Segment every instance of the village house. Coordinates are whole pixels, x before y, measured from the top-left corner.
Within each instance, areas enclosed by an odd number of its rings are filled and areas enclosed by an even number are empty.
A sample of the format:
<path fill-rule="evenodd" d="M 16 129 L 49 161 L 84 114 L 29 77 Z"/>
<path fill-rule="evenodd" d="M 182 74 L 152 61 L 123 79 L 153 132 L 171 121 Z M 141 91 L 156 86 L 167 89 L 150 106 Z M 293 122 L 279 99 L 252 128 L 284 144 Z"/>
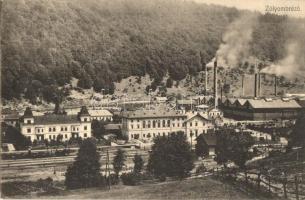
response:
<path fill-rule="evenodd" d="M 34 116 L 29 106 L 25 111 L 23 116 L 22 116 L 20 125 L 21 133 L 32 141 L 37 140 L 37 141 L 48 140 L 56 140 L 60 136 L 63 141 L 68 140 L 71 138 L 75 138 L 80 137 L 84 138 L 91 137 L 91 117 L 86 107 L 84 106 L 77 115 L 55 114 L 47 114 L 40 116 Z"/>

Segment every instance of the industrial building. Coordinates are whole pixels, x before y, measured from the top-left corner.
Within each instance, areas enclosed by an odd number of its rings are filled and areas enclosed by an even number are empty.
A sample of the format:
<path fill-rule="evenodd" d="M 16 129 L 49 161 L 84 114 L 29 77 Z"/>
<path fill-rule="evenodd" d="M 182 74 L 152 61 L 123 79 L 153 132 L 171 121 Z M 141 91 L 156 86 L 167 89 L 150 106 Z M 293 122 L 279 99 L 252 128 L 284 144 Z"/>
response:
<path fill-rule="evenodd" d="M 300 115 L 302 111 L 302 107 L 297 101 L 293 99 L 277 98 L 278 99 L 265 98 L 243 99 L 240 98 L 236 99 L 226 99 L 222 105 L 220 106 L 224 113 L 224 117 L 232 118 L 238 120 L 275 120 L 279 119 L 283 120 L 288 119 L 296 119 Z"/>

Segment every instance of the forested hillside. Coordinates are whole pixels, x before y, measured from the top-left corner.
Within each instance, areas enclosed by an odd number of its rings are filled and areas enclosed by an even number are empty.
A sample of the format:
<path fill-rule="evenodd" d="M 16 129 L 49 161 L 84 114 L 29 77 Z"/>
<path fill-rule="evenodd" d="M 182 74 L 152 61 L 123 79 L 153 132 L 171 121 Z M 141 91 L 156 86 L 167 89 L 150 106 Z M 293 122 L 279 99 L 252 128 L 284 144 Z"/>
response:
<path fill-rule="evenodd" d="M 222 35 L 230 23 L 241 15 L 241 11 L 234 9 L 182 1 L 142 0 L 59 0 L 4 0 L 2 7 L 1 47 L 2 51 L 2 97 L 6 99 L 19 98 L 21 94 L 34 101 L 38 95 L 48 101 L 54 100 L 52 93 L 56 93 L 57 88 L 66 84 L 74 77 L 79 79 L 78 86 L 82 88 L 89 88 L 93 86 L 94 90 L 98 92 L 105 88 L 105 93 L 113 93 L 115 82 L 131 75 L 137 75 L 141 76 L 147 73 L 154 79 L 154 83 L 158 84 L 163 76 L 168 72 L 172 79 L 179 80 L 184 79 L 187 73 L 194 74 L 201 70 L 200 60 L 204 63 L 210 61 L 214 56 L 222 40 Z M 262 59 L 272 61 L 282 58 L 284 50 L 283 43 L 290 36 L 286 31 L 288 18 L 270 15 L 259 16 L 259 22 L 256 26 L 253 35 L 254 40 L 251 48 L 252 54 Z"/>

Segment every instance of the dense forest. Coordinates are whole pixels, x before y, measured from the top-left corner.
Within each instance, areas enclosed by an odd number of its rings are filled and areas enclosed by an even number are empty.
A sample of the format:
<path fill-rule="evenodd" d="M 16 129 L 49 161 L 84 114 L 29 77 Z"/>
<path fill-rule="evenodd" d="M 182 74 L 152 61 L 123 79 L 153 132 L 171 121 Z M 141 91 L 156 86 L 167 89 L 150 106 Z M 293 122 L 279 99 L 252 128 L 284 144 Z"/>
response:
<path fill-rule="evenodd" d="M 174 80 L 181 80 L 188 74 L 194 74 L 203 69 L 202 65 L 213 58 L 222 40 L 222 36 L 228 25 L 246 11 L 239 11 L 235 9 L 181 1 L 143 0 L 72 0 L 7 0 L 2 3 L 1 21 L 2 79 L 2 97 L 8 99 L 24 97 L 33 101 L 38 97 L 42 97 L 47 101 L 54 101 L 54 94 L 58 93 L 58 87 L 69 83 L 72 77 L 77 78 L 79 88 L 92 88 L 99 93 L 103 88 L 106 93 L 114 93 L 114 82 L 131 75 L 141 76 L 148 73 L 157 85 L 167 73 Z M 284 43 L 291 35 L 286 31 L 289 18 L 267 14 L 259 16 L 258 22 L 253 33 L 253 42 L 251 46 L 251 53 L 263 60 L 274 61 L 282 58 L 284 53 Z"/>

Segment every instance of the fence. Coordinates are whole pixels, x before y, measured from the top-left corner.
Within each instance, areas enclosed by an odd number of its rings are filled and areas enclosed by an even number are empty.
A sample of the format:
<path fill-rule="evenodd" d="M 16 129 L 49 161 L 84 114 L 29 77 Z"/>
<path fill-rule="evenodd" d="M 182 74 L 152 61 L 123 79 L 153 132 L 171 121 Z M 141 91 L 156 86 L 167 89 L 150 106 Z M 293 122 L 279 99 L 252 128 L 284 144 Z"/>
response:
<path fill-rule="evenodd" d="M 215 168 L 213 170 L 213 175 L 219 176 L 223 178 L 229 177 L 238 182 L 242 182 L 247 185 L 251 185 L 255 187 L 259 191 L 264 191 L 270 194 L 275 194 L 281 197 L 288 199 L 305 200 L 305 178 L 304 174 L 296 175 L 288 178 L 285 173 L 282 177 L 277 177 L 266 174 L 259 171 L 253 171 L 249 170 L 239 171 L 235 169 Z"/>

